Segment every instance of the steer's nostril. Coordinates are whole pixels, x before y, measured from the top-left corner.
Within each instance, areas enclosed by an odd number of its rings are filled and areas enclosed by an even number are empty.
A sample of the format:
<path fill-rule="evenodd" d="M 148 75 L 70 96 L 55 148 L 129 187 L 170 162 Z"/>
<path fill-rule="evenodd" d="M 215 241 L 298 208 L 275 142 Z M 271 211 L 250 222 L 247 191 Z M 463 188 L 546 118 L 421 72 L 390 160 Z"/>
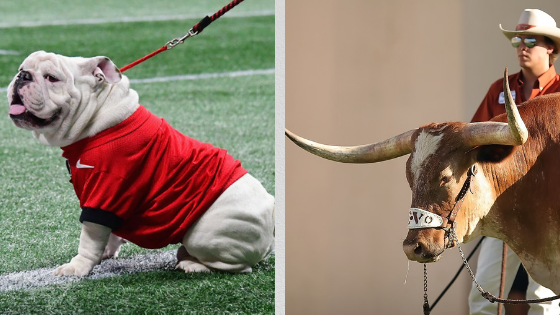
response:
<path fill-rule="evenodd" d="M 422 251 L 422 246 L 420 244 L 416 244 L 416 248 L 414 249 L 414 253 L 418 256 L 420 256 L 421 255 L 423 250 Z"/>

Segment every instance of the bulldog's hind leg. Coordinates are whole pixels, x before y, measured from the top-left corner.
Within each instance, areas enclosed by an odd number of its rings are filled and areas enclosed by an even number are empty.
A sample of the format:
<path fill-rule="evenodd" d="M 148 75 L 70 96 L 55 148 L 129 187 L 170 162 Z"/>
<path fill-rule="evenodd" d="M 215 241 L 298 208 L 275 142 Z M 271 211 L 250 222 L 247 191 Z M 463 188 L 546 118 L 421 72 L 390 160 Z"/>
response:
<path fill-rule="evenodd" d="M 250 175 L 246 174 L 227 189 L 206 212 L 187 232 L 183 239 L 183 244 L 178 253 L 184 259 L 177 264 L 185 266 L 195 266 L 201 264 L 210 269 L 232 272 L 251 272 L 254 265 L 270 254 L 274 247 L 274 197 L 267 193 L 261 183 Z"/>
<path fill-rule="evenodd" d="M 176 269 L 181 269 L 187 273 L 192 272 L 209 272 L 212 270 L 206 266 L 199 261 L 194 257 L 189 255 L 186 250 L 184 246 L 180 246 L 177 252 L 177 261 Z"/>
<path fill-rule="evenodd" d="M 205 262 L 208 266 L 207 266 L 201 262 L 196 258 L 188 254 L 184 246 L 180 246 L 177 253 L 177 261 L 176 269 L 180 269 L 187 273 L 194 272 L 210 272 L 213 270 L 219 270 L 233 272 L 249 273 L 252 272 L 252 268 L 246 264 L 235 264 L 235 265 L 214 261 L 216 262 Z M 208 267 L 212 266 L 212 268 Z"/>

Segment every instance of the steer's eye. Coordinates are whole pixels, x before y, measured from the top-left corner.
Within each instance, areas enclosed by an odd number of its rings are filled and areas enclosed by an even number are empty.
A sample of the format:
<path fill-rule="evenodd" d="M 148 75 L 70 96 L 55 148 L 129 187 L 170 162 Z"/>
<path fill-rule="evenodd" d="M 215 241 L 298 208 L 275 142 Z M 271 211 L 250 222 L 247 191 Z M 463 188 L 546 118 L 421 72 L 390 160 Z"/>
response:
<path fill-rule="evenodd" d="M 443 176 L 441 179 L 440 183 L 440 187 L 446 184 L 451 181 L 451 176 Z"/>
<path fill-rule="evenodd" d="M 52 83 L 60 81 L 59 79 L 51 75 L 45 75 L 45 79 Z"/>

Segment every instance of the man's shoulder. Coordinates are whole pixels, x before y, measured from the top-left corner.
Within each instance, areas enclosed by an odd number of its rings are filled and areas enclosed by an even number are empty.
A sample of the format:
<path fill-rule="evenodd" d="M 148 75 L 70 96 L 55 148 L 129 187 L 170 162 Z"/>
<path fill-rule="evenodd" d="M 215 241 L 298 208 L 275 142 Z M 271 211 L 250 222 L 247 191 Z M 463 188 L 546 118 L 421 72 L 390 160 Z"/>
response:
<path fill-rule="evenodd" d="M 497 95 L 503 92 L 503 85 L 504 81 L 503 77 L 502 77 L 493 82 L 490 86 L 488 93 Z M 520 87 L 519 82 L 519 76 L 520 72 L 519 72 L 509 75 L 508 76 L 508 80 L 510 89 L 512 92 L 517 90 Z"/>
<path fill-rule="evenodd" d="M 513 85 L 518 85 L 520 74 L 520 72 L 515 72 L 517 73 L 510 74 L 508 75 L 508 79 L 510 86 Z M 501 77 L 492 83 L 492 86 L 498 86 L 502 87 L 503 83 L 503 77 Z"/>
<path fill-rule="evenodd" d="M 558 73 L 554 76 L 552 86 L 553 84 L 555 88 L 555 92 L 556 92 L 560 91 L 560 73 L 559 75 Z"/>

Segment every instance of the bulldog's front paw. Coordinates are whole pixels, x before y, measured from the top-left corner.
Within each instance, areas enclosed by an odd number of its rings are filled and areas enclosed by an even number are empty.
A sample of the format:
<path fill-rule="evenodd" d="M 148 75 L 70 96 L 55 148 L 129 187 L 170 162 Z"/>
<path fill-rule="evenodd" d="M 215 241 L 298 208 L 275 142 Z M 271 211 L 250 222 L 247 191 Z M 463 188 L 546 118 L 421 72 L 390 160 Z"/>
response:
<path fill-rule="evenodd" d="M 77 254 L 69 263 L 63 265 L 59 267 L 54 271 L 54 275 L 61 276 L 76 276 L 81 277 L 85 276 L 90 273 L 93 268 L 95 264 L 89 260 Z"/>
<path fill-rule="evenodd" d="M 120 237 L 113 234 L 111 234 L 109 238 L 109 240 L 107 246 L 106 246 L 102 256 L 102 259 L 117 258 L 120 251 L 120 249 L 121 245 L 126 243 L 126 240 Z"/>

